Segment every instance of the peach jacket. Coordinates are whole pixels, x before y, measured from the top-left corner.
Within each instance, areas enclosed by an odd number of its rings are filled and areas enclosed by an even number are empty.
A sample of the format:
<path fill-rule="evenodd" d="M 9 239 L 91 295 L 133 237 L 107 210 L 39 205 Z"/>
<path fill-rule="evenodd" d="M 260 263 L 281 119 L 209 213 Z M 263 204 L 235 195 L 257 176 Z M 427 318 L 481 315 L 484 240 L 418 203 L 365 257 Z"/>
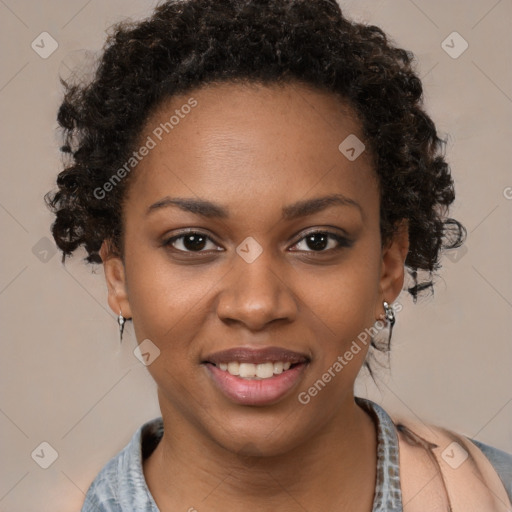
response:
<path fill-rule="evenodd" d="M 393 419 L 397 431 L 399 446 L 400 482 L 404 512 L 443 512 L 447 511 L 458 512 L 512 512 L 512 504 L 501 478 L 489 460 L 479 447 L 468 438 L 445 429 L 409 419 Z"/>

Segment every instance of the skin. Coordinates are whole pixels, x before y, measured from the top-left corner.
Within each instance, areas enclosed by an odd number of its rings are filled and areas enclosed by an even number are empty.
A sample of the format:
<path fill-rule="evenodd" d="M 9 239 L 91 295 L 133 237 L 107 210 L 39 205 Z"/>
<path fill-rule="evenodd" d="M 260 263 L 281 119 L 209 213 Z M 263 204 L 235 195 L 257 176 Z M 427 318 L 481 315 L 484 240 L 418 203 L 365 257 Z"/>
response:
<path fill-rule="evenodd" d="M 160 510 L 228 510 L 236 506 L 249 510 L 269 511 L 372 510 L 376 475 L 376 428 L 370 416 L 354 402 L 353 383 L 365 359 L 366 346 L 306 406 L 298 402 L 298 393 L 305 391 L 348 349 L 359 333 L 372 326 L 384 314 L 383 299 L 392 304 L 402 290 L 408 237 L 405 223 L 386 247 L 381 247 L 379 224 L 379 189 L 370 154 L 366 151 L 351 162 L 337 148 L 350 133 L 363 140 L 361 125 L 349 107 L 334 95 L 297 84 L 262 86 L 224 83 L 205 87 L 165 102 L 150 116 L 141 134 L 141 141 L 192 97 L 199 103 L 139 164 L 132 175 L 124 207 L 124 262 L 104 243 L 101 251 L 108 288 L 108 302 L 113 311 L 132 319 L 137 340 L 151 339 L 161 353 L 148 368 L 158 387 L 158 394 L 165 432 L 162 440 L 144 465 L 144 474 L 150 490 Z M 309 355 L 311 360 L 294 390 L 276 403 L 263 406 L 236 405 L 217 390 L 201 362 L 210 353 L 240 346 L 256 348 L 278 346 Z M 208 218 L 170 206 L 147 213 L 148 207 L 166 196 L 211 200 L 229 210 L 228 218 Z M 359 207 L 338 204 L 293 220 L 281 220 L 281 209 L 295 202 L 340 193 L 358 203 Z M 305 235 L 316 229 L 346 236 L 353 243 L 336 251 L 334 238 L 320 251 L 306 242 Z M 163 243 L 184 228 L 194 228 L 212 238 L 195 252 L 180 239 L 166 247 Z M 235 250 L 250 235 L 264 250 L 256 260 L 248 264 Z"/>

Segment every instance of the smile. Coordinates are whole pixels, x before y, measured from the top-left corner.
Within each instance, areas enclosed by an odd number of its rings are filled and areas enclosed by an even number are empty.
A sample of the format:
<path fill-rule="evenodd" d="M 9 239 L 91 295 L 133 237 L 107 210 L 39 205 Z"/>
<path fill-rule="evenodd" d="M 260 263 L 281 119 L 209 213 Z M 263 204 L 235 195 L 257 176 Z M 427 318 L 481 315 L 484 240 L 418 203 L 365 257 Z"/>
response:
<path fill-rule="evenodd" d="M 247 379 L 267 379 L 280 374 L 290 369 L 291 365 L 289 361 L 285 362 L 281 361 L 277 362 L 266 362 L 257 364 L 251 363 L 240 363 L 237 361 L 233 361 L 229 363 L 220 363 L 218 367 L 222 370 L 226 371 L 232 375 Z"/>
<path fill-rule="evenodd" d="M 240 348 L 232 349 L 210 355 L 203 363 L 216 389 L 231 401 L 241 405 L 271 405 L 286 397 L 298 384 L 310 360 L 307 355 L 275 347 L 260 349 L 254 349 Z"/>

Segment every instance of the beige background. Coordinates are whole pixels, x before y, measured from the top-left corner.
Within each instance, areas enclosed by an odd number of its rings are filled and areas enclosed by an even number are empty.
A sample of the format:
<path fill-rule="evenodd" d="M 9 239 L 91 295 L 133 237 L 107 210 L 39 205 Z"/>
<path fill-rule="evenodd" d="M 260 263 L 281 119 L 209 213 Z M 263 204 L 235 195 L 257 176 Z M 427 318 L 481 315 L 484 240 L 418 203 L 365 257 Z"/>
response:
<path fill-rule="evenodd" d="M 2 229 L 0 300 L 2 333 L 0 367 L 0 414 L 1 444 L 0 511 L 78 511 L 87 488 L 102 466 L 126 444 L 138 426 L 159 414 L 154 385 L 145 368 L 131 353 L 136 345 L 131 325 L 120 349 L 115 317 L 106 304 L 106 290 L 101 267 L 92 269 L 81 262 L 82 252 L 63 267 L 52 243 L 48 243 L 51 215 L 43 205 L 43 194 L 52 187 L 60 165 L 55 119 L 61 93 L 57 76 L 82 57 L 84 49 L 96 51 L 102 46 L 105 29 L 119 18 L 145 16 L 155 3 L 143 0 L 80 0 L 56 1 L 0 0 L 2 64 L 0 82 L 2 161 L 2 185 L 0 189 L 0 221 Z M 392 1 L 362 0 L 341 2 L 349 17 L 380 25 L 402 46 L 415 52 L 425 88 L 427 107 L 442 134 L 450 133 L 448 156 L 459 194 L 452 214 L 466 225 L 470 236 L 464 248 L 446 257 L 434 298 L 414 304 L 405 292 L 401 297 L 404 308 L 397 317 L 391 373 L 381 373 L 381 394 L 365 376 L 358 383 L 358 392 L 379 402 L 389 411 L 415 415 L 512 452 L 511 318 L 512 298 L 511 246 L 512 176 L 512 138 L 511 1 L 505 0 L 452 1 L 398 0 Z M 45 60 L 31 48 L 31 42 L 43 31 L 50 33 L 60 46 Z M 58 459 L 45 471 L 30 456 L 44 440 L 58 452 Z M 443 40 L 456 30 L 470 46 L 455 60 L 440 47 Z"/>

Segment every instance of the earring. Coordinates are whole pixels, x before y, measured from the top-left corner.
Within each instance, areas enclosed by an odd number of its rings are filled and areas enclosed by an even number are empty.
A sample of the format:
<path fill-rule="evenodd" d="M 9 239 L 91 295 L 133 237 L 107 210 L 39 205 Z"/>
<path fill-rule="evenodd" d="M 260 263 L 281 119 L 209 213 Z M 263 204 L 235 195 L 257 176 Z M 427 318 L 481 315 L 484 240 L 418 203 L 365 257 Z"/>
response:
<path fill-rule="evenodd" d="M 393 327 L 395 323 L 395 316 L 393 308 L 385 301 L 383 301 L 383 304 L 385 312 L 385 317 L 388 322 L 389 327 L 389 331 L 387 345 L 389 351 L 390 346 L 393 328 Z"/>
<path fill-rule="evenodd" d="M 393 326 L 395 322 L 395 316 L 393 308 L 385 301 L 383 301 L 383 305 L 385 312 L 385 317 L 388 321 L 390 323 L 390 327 L 394 327 Z"/>
<path fill-rule="evenodd" d="M 122 337 L 124 329 L 124 325 L 126 321 L 121 312 L 120 310 L 120 312 L 117 320 L 118 322 L 120 334 L 120 343 L 122 343 Z"/>

